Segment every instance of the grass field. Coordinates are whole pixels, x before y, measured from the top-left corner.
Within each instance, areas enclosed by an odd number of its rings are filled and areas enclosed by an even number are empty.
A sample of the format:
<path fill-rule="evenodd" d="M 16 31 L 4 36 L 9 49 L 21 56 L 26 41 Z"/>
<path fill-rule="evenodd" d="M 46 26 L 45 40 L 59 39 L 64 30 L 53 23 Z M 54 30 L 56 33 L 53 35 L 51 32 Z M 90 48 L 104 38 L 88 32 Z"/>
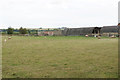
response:
<path fill-rule="evenodd" d="M 118 76 L 118 42 L 117 38 L 104 38 L 100 39 L 89 37 L 87 37 L 89 38 L 76 36 L 58 37 L 32 37 L 13 36 L 12 39 L 6 41 L 8 42 L 4 43 L 5 36 L 3 36 L 3 41 L 2 54 L 3 58 L 2 65 L 2 73 L 3 78 L 17 78 L 15 77 L 24 78 L 117 78 Z"/>

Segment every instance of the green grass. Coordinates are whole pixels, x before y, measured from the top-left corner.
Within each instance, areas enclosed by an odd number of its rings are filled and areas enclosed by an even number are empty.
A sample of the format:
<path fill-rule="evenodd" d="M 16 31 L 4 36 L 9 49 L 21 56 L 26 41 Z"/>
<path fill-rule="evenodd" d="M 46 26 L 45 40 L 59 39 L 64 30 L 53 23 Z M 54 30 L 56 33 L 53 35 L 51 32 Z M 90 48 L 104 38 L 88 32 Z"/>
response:
<path fill-rule="evenodd" d="M 118 76 L 118 40 L 117 38 L 111 39 L 113 38 L 105 38 L 99 39 L 91 37 L 86 38 L 86 37 L 73 36 L 49 37 L 27 37 L 17 36 L 13 36 L 11 40 L 7 40 L 6 44 L 4 41 L 5 37 L 4 35 L 3 38 L 3 48 L 2 46 L 3 52 L 2 51 L 3 60 L 2 73 L 3 78 L 14 78 L 18 77 L 23 78 L 117 78 Z"/>

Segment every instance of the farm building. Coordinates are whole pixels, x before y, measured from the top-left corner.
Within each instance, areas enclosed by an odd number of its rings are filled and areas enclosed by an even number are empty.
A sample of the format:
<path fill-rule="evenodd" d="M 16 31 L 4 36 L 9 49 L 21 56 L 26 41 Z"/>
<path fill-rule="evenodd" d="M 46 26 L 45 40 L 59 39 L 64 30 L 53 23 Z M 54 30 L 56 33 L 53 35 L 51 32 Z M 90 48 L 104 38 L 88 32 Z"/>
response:
<path fill-rule="evenodd" d="M 118 36 L 118 31 L 119 31 L 118 27 L 120 24 L 117 26 L 109 26 L 97 27 L 93 27 L 79 28 L 65 28 L 67 27 L 59 28 L 49 28 L 37 29 L 39 28 L 33 29 L 29 29 L 31 28 L 27 29 L 27 34 L 29 35 L 44 36 L 86 36 L 84 35 L 93 36 L 98 36 L 99 35 L 104 36 L 108 36 L 109 37 L 115 35 L 113 36 Z M 2 34 L 7 34 L 7 29 L 0 29 L 2 30 Z M 18 34 L 17 35 L 19 34 L 19 30 L 18 29 L 14 29 L 14 34 Z"/>
<path fill-rule="evenodd" d="M 38 31 L 38 35 L 41 36 L 61 36 L 62 34 L 63 29 L 59 29 L 51 28 L 48 28 L 44 29 L 39 29 Z"/>
<path fill-rule="evenodd" d="M 83 36 L 87 35 L 91 36 L 96 35 L 106 36 L 110 36 L 114 35 L 117 36 L 118 34 L 118 27 L 116 26 L 105 26 L 101 27 L 94 27 L 80 28 L 68 28 L 63 31 L 63 35 L 66 36 L 79 36 L 83 35 Z"/>
<path fill-rule="evenodd" d="M 51 29 L 47 28 L 49 29 L 41 29 L 38 31 L 38 35 L 41 36 L 62 36 L 60 35 L 67 36 L 83 36 L 87 35 L 92 36 L 97 35 L 106 36 L 110 36 L 114 35 L 117 36 L 118 34 L 118 27 L 116 26 L 105 26 L 101 27 L 94 27 L 80 28 L 71 28 L 59 29 L 55 29 L 49 28 Z"/>
<path fill-rule="evenodd" d="M 118 34 L 118 27 L 116 26 L 103 26 L 101 30 L 101 35 L 104 36 L 110 36 L 114 35 L 117 36 Z"/>
<path fill-rule="evenodd" d="M 100 29 L 102 28 L 99 27 L 89 27 L 85 28 L 68 28 L 63 31 L 63 35 L 68 36 L 75 36 L 88 35 L 90 36 L 94 34 L 99 34 L 100 33 Z"/>

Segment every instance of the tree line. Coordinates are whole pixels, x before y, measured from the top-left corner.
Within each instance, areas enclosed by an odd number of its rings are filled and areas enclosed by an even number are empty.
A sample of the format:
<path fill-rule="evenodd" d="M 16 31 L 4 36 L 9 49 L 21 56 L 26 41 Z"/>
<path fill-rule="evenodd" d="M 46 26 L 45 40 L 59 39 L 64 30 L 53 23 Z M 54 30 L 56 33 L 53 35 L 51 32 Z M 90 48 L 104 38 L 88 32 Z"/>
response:
<path fill-rule="evenodd" d="M 27 29 L 26 28 L 22 28 L 22 26 L 19 30 L 19 33 L 22 34 L 27 34 Z M 14 32 L 14 28 L 9 27 L 7 30 L 7 34 L 13 34 Z"/>
<path fill-rule="evenodd" d="M 31 32 L 33 31 L 22 27 L 18 28 L 20 29 L 15 29 L 11 27 L 7 27 L 9 28 L 5 30 L 7 34 L 10 34 L 11 35 L 15 33 L 16 30 L 18 33 L 19 34 L 33 34 Z M 34 30 L 34 34 L 37 34 L 37 30 Z"/>

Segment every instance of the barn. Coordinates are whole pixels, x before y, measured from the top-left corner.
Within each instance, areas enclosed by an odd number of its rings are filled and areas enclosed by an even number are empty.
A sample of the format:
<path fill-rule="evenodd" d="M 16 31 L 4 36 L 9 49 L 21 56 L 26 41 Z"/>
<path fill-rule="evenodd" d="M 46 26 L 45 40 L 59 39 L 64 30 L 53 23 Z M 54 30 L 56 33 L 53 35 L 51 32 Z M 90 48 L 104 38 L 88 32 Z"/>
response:
<path fill-rule="evenodd" d="M 118 27 L 116 26 L 104 26 L 102 27 L 94 27 L 80 28 L 67 28 L 63 31 L 63 35 L 66 36 L 82 36 L 80 35 L 84 36 L 87 35 L 91 36 L 98 35 L 105 36 L 109 36 L 109 37 L 113 35 L 116 36 L 118 36 Z"/>
<path fill-rule="evenodd" d="M 92 27 L 78 28 L 72 28 L 58 29 L 51 29 L 53 28 L 45 29 L 41 29 L 38 31 L 38 35 L 41 36 L 85 36 L 86 35 L 93 36 L 97 35 L 96 36 L 100 35 L 98 36 L 108 36 L 109 37 L 115 35 L 113 36 L 118 36 L 118 26 L 104 26 L 102 27 Z"/>
<path fill-rule="evenodd" d="M 63 31 L 63 35 L 68 36 L 82 36 L 80 35 L 84 36 L 87 35 L 92 36 L 92 35 L 100 33 L 100 29 L 102 28 L 98 27 L 88 27 L 86 28 L 67 28 Z"/>
<path fill-rule="evenodd" d="M 101 35 L 104 36 L 108 36 L 109 37 L 113 35 L 116 36 L 118 36 L 118 26 L 103 26 L 101 30 Z"/>

